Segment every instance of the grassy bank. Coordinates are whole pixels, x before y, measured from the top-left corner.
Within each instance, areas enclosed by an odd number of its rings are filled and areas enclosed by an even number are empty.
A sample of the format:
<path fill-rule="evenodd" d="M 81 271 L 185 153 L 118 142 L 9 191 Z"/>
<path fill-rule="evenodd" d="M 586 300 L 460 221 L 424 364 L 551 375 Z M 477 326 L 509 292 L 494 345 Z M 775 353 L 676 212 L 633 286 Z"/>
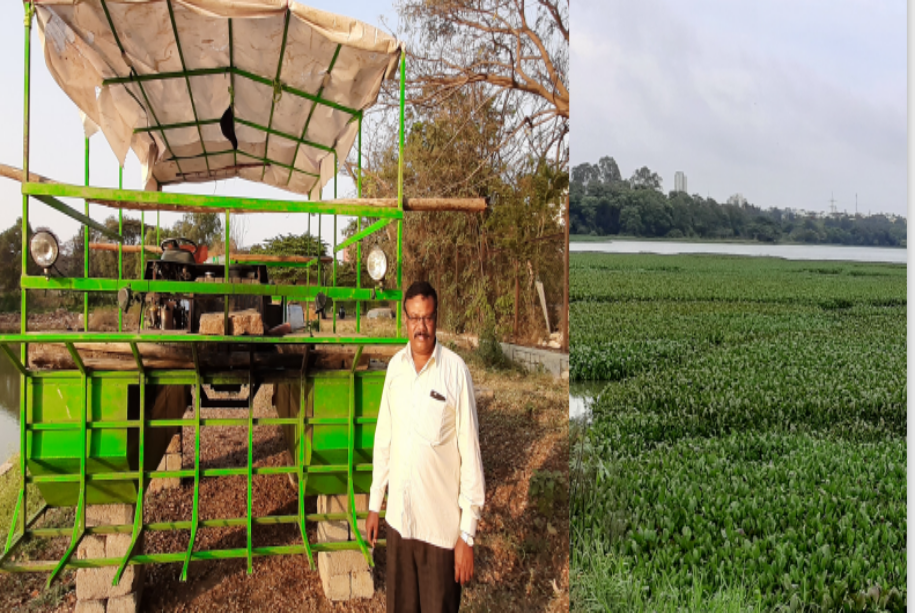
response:
<path fill-rule="evenodd" d="M 71 611 L 75 605 L 75 571 L 65 571 L 50 589 L 46 588 L 47 573 L 0 574 L 0 610 L 13 612 L 32 613 L 52 611 Z M 19 494 L 21 472 L 19 466 L 19 455 L 16 454 L 8 460 L 13 464 L 12 468 L 0 477 L 0 536 L 5 544 Z M 59 559 L 63 554 L 69 539 L 34 539 L 19 545 L 12 560 Z M 74 516 L 73 509 L 50 509 L 39 522 L 40 527 L 72 527 Z M 28 485 L 28 496 L 29 516 L 35 513 L 43 502 L 36 485 Z"/>
<path fill-rule="evenodd" d="M 571 455 L 575 474 L 571 507 L 573 610 L 867 610 L 904 611 L 906 600 L 906 312 L 905 266 L 798 262 L 759 258 L 573 254 L 571 273 L 572 377 L 606 381 L 589 430 L 579 432 Z"/>

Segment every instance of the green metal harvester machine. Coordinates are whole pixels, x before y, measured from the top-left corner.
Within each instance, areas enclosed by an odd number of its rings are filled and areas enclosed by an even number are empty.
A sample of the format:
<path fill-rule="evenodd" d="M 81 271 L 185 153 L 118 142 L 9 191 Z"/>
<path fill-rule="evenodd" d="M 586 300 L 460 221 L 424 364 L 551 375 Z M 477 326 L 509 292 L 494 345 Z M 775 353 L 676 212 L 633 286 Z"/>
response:
<path fill-rule="evenodd" d="M 369 491 L 373 440 L 385 369 L 365 367 L 364 348 L 403 345 L 400 308 L 396 308 L 396 334 L 386 337 L 363 334 L 358 305 L 371 301 L 402 301 L 402 248 L 404 213 L 410 210 L 482 210 L 482 201 L 406 200 L 403 194 L 404 95 L 405 52 L 402 43 L 368 25 L 291 2 L 212 0 L 37 0 L 25 3 L 24 153 L 22 175 L 22 273 L 21 333 L 0 335 L 0 349 L 21 373 L 21 482 L 18 500 L 0 563 L 3 572 L 50 571 L 48 584 L 65 568 L 117 567 L 116 584 L 128 564 L 181 562 L 183 580 L 191 560 L 246 558 L 251 573 L 253 556 L 304 554 L 313 568 L 315 551 L 359 549 L 371 564 L 370 550 L 358 531 L 354 495 Z M 85 185 L 57 183 L 29 172 L 29 85 L 32 24 L 36 22 L 48 70 L 82 112 L 87 135 Z M 124 210 L 151 213 L 161 211 L 225 213 L 225 241 L 223 261 L 209 264 L 179 243 L 165 244 L 161 256 L 140 245 L 141 279 L 122 277 L 123 236 L 89 217 L 89 202 Z M 307 213 L 334 216 L 333 260 L 317 256 L 281 262 L 229 254 L 230 213 Z M 400 70 L 400 169 L 397 199 L 361 199 L 361 135 L 364 110 L 376 102 L 382 82 Z M 355 333 L 338 334 L 336 317 L 330 330 L 233 337 L 229 330 L 230 309 L 252 306 L 270 328 L 288 321 L 288 305 L 328 299 L 357 302 Z M 83 277 L 63 278 L 52 267 L 60 248 L 50 231 L 28 236 L 30 205 L 35 201 L 58 210 L 85 226 L 85 268 Z M 55 332 L 27 330 L 27 293 L 38 289 L 83 293 L 83 331 Z M 143 168 L 143 190 L 97 188 L 89 185 L 89 135 L 101 129 L 122 165 L 129 149 L 137 155 Z M 361 240 L 393 223 L 396 227 L 396 259 L 385 281 L 386 257 L 374 254 L 381 275 L 365 285 L 358 265 L 355 287 L 338 287 L 336 254 L 351 247 L 362 263 Z M 177 477 L 193 482 L 193 512 L 186 521 L 144 523 L 143 500 L 151 479 Z M 232 475 L 247 477 L 246 517 L 200 520 L 200 480 Z M 300 194 L 300 199 L 277 200 L 162 192 L 164 186 L 239 176 Z M 247 427 L 248 466 L 201 469 L 200 445 L 202 428 Z M 252 517 L 252 479 L 265 474 L 294 474 L 299 491 L 296 515 Z M 138 330 L 126 331 L 120 315 L 117 332 L 89 332 L 89 292 L 117 293 L 121 312 L 139 301 L 142 310 Z M 282 426 L 294 464 L 281 467 L 254 467 L 253 432 L 257 426 Z M 73 554 L 86 534 L 130 533 L 131 545 L 123 558 L 77 559 Z M 89 277 L 89 228 L 117 242 L 119 279 Z M 58 561 L 10 561 L 25 538 L 70 536 L 66 554 Z M 194 466 L 180 470 L 156 471 L 170 438 L 180 427 L 193 430 Z M 243 526 L 248 536 L 246 548 L 194 551 L 198 528 Z M 189 530 L 187 551 L 141 555 L 135 546 L 143 531 Z M 136 504 L 133 525 L 86 527 L 86 505 L 108 503 Z M 297 524 L 302 544 L 254 548 L 251 535 L 256 524 Z M 307 522 L 348 520 L 357 540 L 343 543 L 309 543 Z M 357 199 L 336 199 L 338 165 L 357 145 Z M 269 269 L 278 265 L 310 268 L 318 281 L 302 285 L 270 284 Z M 305 514 L 306 495 L 348 495 L 347 513 Z M 61 529 L 32 527 L 48 507 L 75 506 L 75 525 Z M 274 384 L 277 417 L 253 417 L 254 392 L 264 384 Z M 32 357 L 37 349 L 54 346 L 66 352 L 67 367 L 41 368 Z M 224 314 L 224 334 L 201 334 L 200 317 L 215 304 Z M 338 215 L 358 217 L 357 233 L 337 244 L 336 228 Z M 237 389 L 248 385 L 248 400 L 211 400 L 206 389 Z M 201 418 L 201 408 L 235 406 L 243 415 L 237 418 Z M 320 353 L 343 345 L 351 350 L 340 366 L 328 368 Z M 44 500 L 38 512 L 28 517 L 27 485 L 36 483 Z M 118 348 L 126 358 L 114 363 L 93 357 L 99 348 Z M 184 356 L 186 365 L 162 367 L 162 356 Z M 333 179 L 335 200 L 320 201 L 321 189 Z M 26 274 L 29 256 L 44 268 L 45 275 Z M 84 212 L 74 209 L 60 198 L 84 199 Z M 184 417 L 192 398 L 193 418 Z"/>

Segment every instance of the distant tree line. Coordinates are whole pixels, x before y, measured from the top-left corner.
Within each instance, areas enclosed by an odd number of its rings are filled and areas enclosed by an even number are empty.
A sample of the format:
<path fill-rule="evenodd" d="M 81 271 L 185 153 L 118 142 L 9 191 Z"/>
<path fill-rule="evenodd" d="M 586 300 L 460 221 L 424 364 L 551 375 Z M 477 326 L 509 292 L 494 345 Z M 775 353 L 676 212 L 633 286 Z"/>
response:
<path fill-rule="evenodd" d="M 765 209 L 735 198 L 726 203 L 718 203 L 714 199 L 672 191 L 665 195 L 662 190 L 662 181 L 658 174 L 645 167 L 636 170 L 629 179 L 624 179 L 614 158 L 605 156 L 595 164 L 585 163 L 572 168 L 570 190 L 571 234 L 586 235 L 623 235 L 651 238 L 737 239 L 771 242 L 817 243 L 868 246 L 906 246 L 907 222 L 903 217 L 890 218 L 882 214 L 864 216 L 839 213 L 825 216 L 778 208 Z"/>

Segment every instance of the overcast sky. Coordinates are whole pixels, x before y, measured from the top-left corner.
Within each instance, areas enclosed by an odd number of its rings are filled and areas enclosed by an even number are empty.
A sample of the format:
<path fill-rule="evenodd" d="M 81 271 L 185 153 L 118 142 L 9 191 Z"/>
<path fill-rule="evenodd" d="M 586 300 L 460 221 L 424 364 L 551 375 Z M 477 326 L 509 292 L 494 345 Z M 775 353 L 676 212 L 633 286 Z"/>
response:
<path fill-rule="evenodd" d="M 33 20 L 31 78 L 31 139 L 30 170 L 59 181 L 82 185 L 84 178 L 84 138 L 78 110 L 52 79 L 46 68 L 37 35 L 37 20 Z M 0 63 L 0 80 L 5 90 L 0 97 L 0 116 L 4 119 L 0 131 L 0 163 L 22 167 L 23 68 L 24 29 L 22 5 L 18 2 L 7 2 L 0 9 L 0 55 L 6 59 Z M 398 26 L 393 2 L 364 0 L 341 2 L 326 0 L 308 0 L 307 5 L 359 19 L 387 31 Z M 287 199 L 306 199 L 301 196 L 262 184 L 233 179 L 214 183 L 190 184 L 166 190 L 193 193 Z M 307 231 L 307 215 L 258 214 L 245 216 L 250 220 L 245 244 L 250 245 L 282 233 L 302 233 Z M 92 186 L 117 188 L 118 184 L 118 163 L 102 134 L 98 132 L 90 141 L 90 177 Z M 32 227 L 49 226 L 63 240 L 69 239 L 81 227 L 79 223 L 32 199 L 30 218 Z M 22 201 L 19 183 L 0 177 L 0 231 L 10 227 L 21 215 Z M 124 188 L 140 189 L 141 170 L 138 160 L 131 151 L 128 155 L 124 173 Z M 337 192 L 340 197 L 355 196 L 355 187 L 351 181 L 340 179 Z M 100 222 L 117 210 L 93 205 L 89 214 Z M 330 245 L 333 228 L 332 216 L 323 216 L 322 238 Z M 181 216 L 176 213 L 162 213 L 162 226 L 170 225 Z M 83 212 L 83 200 L 67 200 L 68 204 Z M 324 189 L 323 198 L 333 197 L 333 182 Z M 341 217 L 337 228 L 340 234 L 348 219 Z M 125 211 L 125 217 L 139 218 L 139 212 Z M 317 235 L 317 216 L 313 216 L 312 231 Z M 147 214 L 146 223 L 155 223 L 155 214 Z M 385 16 L 387 26 L 381 22 L 380 16 Z"/>
<path fill-rule="evenodd" d="M 572 117 L 572 166 L 614 156 L 625 178 L 644 165 L 661 175 L 665 192 L 674 188 L 674 172 L 686 172 L 689 192 L 723 201 L 736 192 L 758 206 L 828 211 L 832 192 L 839 211 L 854 212 L 856 192 L 861 212 L 907 213 L 906 1 L 902 0 L 767 0 L 763 2 L 728 0 L 576 0 L 572 11 L 571 70 L 576 92 Z"/>

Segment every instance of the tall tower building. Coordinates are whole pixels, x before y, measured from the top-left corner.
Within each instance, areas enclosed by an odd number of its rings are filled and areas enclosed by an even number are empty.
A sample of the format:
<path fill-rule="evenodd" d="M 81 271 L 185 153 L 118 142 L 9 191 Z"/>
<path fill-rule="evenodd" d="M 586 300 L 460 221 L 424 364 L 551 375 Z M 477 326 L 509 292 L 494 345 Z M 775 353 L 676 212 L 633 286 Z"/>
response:
<path fill-rule="evenodd" d="M 687 178 L 684 172 L 680 171 L 675 172 L 675 191 L 687 193 Z"/>

